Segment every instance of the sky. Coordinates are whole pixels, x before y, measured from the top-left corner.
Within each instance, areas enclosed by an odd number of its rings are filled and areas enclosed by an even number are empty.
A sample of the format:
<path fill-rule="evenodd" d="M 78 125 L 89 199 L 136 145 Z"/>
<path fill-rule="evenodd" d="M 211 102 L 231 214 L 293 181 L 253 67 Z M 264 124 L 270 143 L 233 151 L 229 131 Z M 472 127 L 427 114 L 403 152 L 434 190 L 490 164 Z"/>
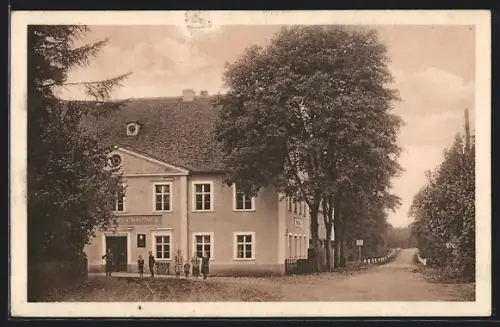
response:
<path fill-rule="evenodd" d="M 386 44 L 391 61 L 390 68 L 395 78 L 393 88 L 399 90 L 401 101 L 395 103 L 393 113 L 401 116 L 405 123 L 400 132 L 399 142 L 403 150 L 399 161 L 405 172 L 393 180 L 393 192 L 402 198 L 402 206 L 394 213 L 389 213 L 389 222 L 395 226 L 405 226 L 411 222 L 408 212 L 414 195 L 425 183 L 425 171 L 434 169 L 442 160 L 443 150 L 451 145 L 456 134 L 464 131 L 464 109 L 469 108 L 472 127 L 474 123 L 475 46 L 474 27 L 469 26 L 423 25 L 392 25 L 371 27 L 377 30 L 381 41 Z M 128 72 L 132 73 L 113 94 L 113 98 L 128 98 L 180 96 L 183 89 L 193 89 L 198 93 L 204 89 L 211 94 L 223 91 L 222 79 L 225 63 L 235 61 L 251 44 L 265 45 L 281 27 L 276 25 L 244 26 L 233 25 L 220 27 L 191 34 L 177 26 L 90 26 L 90 32 L 78 42 L 86 43 L 108 38 L 108 44 L 88 66 L 72 70 L 67 80 L 73 82 L 107 79 Z M 61 97 L 76 99 L 84 97 L 82 91 L 76 87 L 59 90 Z"/>

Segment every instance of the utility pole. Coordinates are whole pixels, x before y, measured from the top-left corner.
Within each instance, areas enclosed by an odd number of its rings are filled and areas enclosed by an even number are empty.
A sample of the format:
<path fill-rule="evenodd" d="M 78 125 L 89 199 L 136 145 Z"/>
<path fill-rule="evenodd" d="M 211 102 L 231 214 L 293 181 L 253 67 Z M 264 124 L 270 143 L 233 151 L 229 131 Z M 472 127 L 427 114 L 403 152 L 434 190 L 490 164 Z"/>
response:
<path fill-rule="evenodd" d="M 467 152 L 469 151 L 470 147 L 470 129 L 469 116 L 469 112 L 467 107 L 464 112 L 465 120 L 465 148 Z"/>

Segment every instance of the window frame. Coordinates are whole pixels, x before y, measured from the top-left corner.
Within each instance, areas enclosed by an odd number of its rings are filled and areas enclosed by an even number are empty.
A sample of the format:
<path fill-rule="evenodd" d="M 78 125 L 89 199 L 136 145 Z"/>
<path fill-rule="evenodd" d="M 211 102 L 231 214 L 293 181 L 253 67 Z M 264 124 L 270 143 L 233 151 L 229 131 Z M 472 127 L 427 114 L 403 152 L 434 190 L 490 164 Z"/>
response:
<path fill-rule="evenodd" d="M 252 212 L 256 211 L 255 204 L 255 197 L 250 197 L 251 208 L 249 209 L 244 208 L 242 209 L 238 209 L 237 206 L 237 187 L 235 183 L 234 182 L 232 186 L 233 194 L 233 211 L 240 212 Z M 243 197 L 243 204 L 245 204 L 245 200 Z M 248 196 L 244 194 L 241 196 L 246 197 Z"/>
<path fill-rule="evenodd" d="M 172 198 L 173 200 L 172 191 L 173 191 L 172 182 L 154 182 L 152 185 L 152 199 L 153 209 L 152 211 L 156 213 L 156 212 L 160 213 L 165 212 L 172 212 L 173 208 L 173 203 Z M 156 186 L 166 186 L 168 185 L 169 187 L 169 210 L 157 210 L 156 207 L 156 194 L 157 196 L 156 190 Z"/>
<path fill-rule="evenodd" d="M 213 261 L 215 256 L 214 239 L 214 233 L 212 232 L 193 232 L 192 235 L 192 254 L 188 255 L 190 256 L 197 252 L 196 249 L 196 244 L 197 246 L 196 240 L 196 236 L 210 236 L 210 261 Z"/>
<path fill-rule="evenodd" d="M 156 232 L 152 232 L 151 235 L 151 250 L 156 261 L 172 261 L 173 255 L 173 243 L 172 232 L 164 231 L 160 231 Z M 170 249 L 169 254 L 169 258 L 159 258 L 157 257 L 156 246 L 156 237 L 159 236 L 168 236 L 170 241 L 169 243 Z"/>
<path fill-rule="evenodd" d="M 116 214 L 121 214 L 126 213 L 126 200 L 125 202 L 126 197 L 125 188 L 126 190 L 126 185 L 127 184 L 123 183 L 121 185 L 123 191 L 123 195 L 122 202 L 123 210 L 119 211 L 120 210 L 117 210 L 116 211 L 118 202 L 117 201 L 117 194 L 115 194 L 115 200 L 113 209 L 113 213 Z"/>
<path fill-rule="evenodd" d="M 214 210 L 214 201 L 215 197 L 214 193 L 213 181 L 193 181 L 191 182 L 192 192 L 192 212 L 213 212 Z M 208 209 L 197 209 L 196 206 L 196 185 L 199 185 L 208 184 L 210 185 L 210 208 Z M 203 191 L 202 192 L 203 195 L 208 194 Z"/>
<path fill-rule="evenodd" d="M 233 235 L 233 260 L 238 261 L 255 261 L 256 259 L 256 247 L 255 232 L 246 232 L 242 231 L 244 232 L 234 232 Z M 249 258 L 238 258 L 238 244 L 237 237 L 240 236 L 247 236 L 250 235 L 252 240 L 250 244 L 251 244 L 251 252 L 252 256 Z M 244 248 L 244 252 L 246 252 L 245 250 Z"/>

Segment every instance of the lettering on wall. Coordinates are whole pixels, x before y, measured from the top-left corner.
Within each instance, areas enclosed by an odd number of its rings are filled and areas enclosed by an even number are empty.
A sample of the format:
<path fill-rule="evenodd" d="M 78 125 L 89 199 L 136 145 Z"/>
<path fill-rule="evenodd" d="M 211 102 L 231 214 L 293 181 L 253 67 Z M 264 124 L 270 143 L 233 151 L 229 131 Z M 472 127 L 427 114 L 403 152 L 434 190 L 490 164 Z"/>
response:
<path fill-rule="evenodd" d="M 155 216 L 149 215 L 151 216 L 142 215 L 144 216 L 124 216 L 116 217 L 116 219 L 118 223 L 118 225 L 157 225 L 161 224 L 161 216 Z"/>

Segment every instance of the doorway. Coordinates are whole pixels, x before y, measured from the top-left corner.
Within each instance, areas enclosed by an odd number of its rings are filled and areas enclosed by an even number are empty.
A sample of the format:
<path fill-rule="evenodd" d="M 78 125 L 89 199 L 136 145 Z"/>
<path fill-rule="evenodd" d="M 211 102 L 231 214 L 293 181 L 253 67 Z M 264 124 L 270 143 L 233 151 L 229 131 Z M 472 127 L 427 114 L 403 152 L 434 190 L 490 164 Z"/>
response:
<path fill-rule="evenodd" d="M 127 236 L 106 236 L 106 254 L 109 248 L 111 250 L 115 261 L 113 264 L 114 271 L 127 271 L 127 264 L 128 266 L 127 257 Z"/>

